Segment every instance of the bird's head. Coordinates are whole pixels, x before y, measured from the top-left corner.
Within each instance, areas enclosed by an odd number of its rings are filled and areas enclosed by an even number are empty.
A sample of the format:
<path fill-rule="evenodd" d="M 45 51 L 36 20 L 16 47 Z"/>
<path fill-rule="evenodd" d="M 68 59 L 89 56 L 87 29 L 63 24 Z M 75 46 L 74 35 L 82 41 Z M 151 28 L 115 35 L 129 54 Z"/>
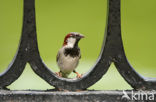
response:
<path fill-rule="evenodd" d="M 84 35 L 81 34 L 76 32 L 72 32 L 70 33 L 65 36 L 63 46 L 67 46 L 66 45 L 70 47 L 72 47 L 77 46 L 79 41 L 80 41 L 81 38 L 84 38 Z"/>

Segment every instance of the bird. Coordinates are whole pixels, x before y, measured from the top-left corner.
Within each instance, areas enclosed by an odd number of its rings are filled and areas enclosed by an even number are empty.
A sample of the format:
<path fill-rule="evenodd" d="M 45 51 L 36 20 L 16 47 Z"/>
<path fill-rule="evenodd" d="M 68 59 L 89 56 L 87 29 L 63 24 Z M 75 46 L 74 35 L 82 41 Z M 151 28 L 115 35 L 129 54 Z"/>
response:
<path fill-rule="evenodd" d="M 80 49 L 78 45 L 79 41 L 83 38 L 84 38 L 84 35 L 77 32 L 71 32 L 67 34 L 64 39 L 63 45 L 59 50 L 56 57 L 56 61 L 58 66 L 60 70 L 59 72 L 56 72 L 57 75 L 61 77 L 68 78 L 68 75 L 69 77 L 70 73 L 74 72 L 74 73 L 78 75 L 75 77 L 80 78 L 82 77 L 82 74 L 80 74 L 75 70 L 79 63 L 79 61 L 81 58 L 81 54 Z"/>

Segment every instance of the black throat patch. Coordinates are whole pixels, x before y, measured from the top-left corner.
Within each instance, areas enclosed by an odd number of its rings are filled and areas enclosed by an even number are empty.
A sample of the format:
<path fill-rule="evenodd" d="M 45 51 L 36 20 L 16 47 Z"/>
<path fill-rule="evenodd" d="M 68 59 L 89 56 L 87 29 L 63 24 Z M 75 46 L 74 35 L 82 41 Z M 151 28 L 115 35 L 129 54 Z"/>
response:
<path fill-rule="evenodd" d="M 80 52 L 80 49 L 77 47 L 73 47 L 75 48 L 65 48 L 64 54 L 65 56 L 70 55 L 71 57 L 75 57 L 79 56 Z"/>

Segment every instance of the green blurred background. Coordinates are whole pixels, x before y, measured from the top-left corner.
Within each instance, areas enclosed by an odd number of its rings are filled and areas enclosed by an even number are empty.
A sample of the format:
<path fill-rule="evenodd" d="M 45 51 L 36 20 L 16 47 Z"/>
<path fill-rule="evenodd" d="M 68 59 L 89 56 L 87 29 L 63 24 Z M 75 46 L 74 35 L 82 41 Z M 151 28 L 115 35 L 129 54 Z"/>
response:
<path fill-rule="evenodd" d="M 36 17 L 38 40 L 39 48 L 41 56 L 48 67 L 53 71 L 58 71 L 57 65 L 55 61 L 56 55 L 58 50 L 62 45 L 64 37 L 67 33 L 72 32 L 79 32 L 85 35 L 87 37 L 80 41 L 79 45 L 81 49 L 82 53 L 82 58 L 79 65 L 77 69 L 78 72 L 83 73 L 87 72 L 95 63 L 100 51 L 102 45 L 102 41 L 104 36 L 104 31 L 106 22 L 107 0 L 36 0 Z M 156 77 L 156 39 L 155 41 L 156 33 L 156 0 L 121 0 L 121 11 L 122 35 L 126 54 L 130 62 L 137 72 L 147 77 Z M 0 72 L 4 71 L 12 60 L 17 50 L 22 28 L 23 6 L 23 0 L 0 0 Z M 20 78 L 8 87 L 14 89 L 51 89 L 52 87 L 34 73 L 28 63 L 26 67 Z M 103 76 L 103 78 L 94 85 L 89 88 L 90 89 L 104 90 L 123 89 L 132 89 L 124 80 L 117 71 L 113 64 L 112 64 L 107 74 Z M 75 77 L 74 73 L 69 77 Z"/>

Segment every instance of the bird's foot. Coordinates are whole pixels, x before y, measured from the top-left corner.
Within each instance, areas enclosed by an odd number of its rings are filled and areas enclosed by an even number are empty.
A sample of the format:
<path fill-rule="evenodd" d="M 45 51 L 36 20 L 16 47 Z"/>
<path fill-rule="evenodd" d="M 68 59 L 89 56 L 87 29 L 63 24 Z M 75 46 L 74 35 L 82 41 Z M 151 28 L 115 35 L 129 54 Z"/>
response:
<path fill-rule="evenodd" d="M 60 77 L 62 77 L 62 76 L 61 72 L 55 72 L 56 75 Z"/>
<path fill-rule="evenodd" d="M 78 78 L 82 78 L 82 75 L 84 74 L 80 74 L 78 72 L 76 77 Z"/>
<path fill-rule="evenodd" d="M 80 74 L 74 70 L 73 72 L 78 75 L 75 77 L 79 78 L 83 78 L 82 77 L 83 74 Z"/>

